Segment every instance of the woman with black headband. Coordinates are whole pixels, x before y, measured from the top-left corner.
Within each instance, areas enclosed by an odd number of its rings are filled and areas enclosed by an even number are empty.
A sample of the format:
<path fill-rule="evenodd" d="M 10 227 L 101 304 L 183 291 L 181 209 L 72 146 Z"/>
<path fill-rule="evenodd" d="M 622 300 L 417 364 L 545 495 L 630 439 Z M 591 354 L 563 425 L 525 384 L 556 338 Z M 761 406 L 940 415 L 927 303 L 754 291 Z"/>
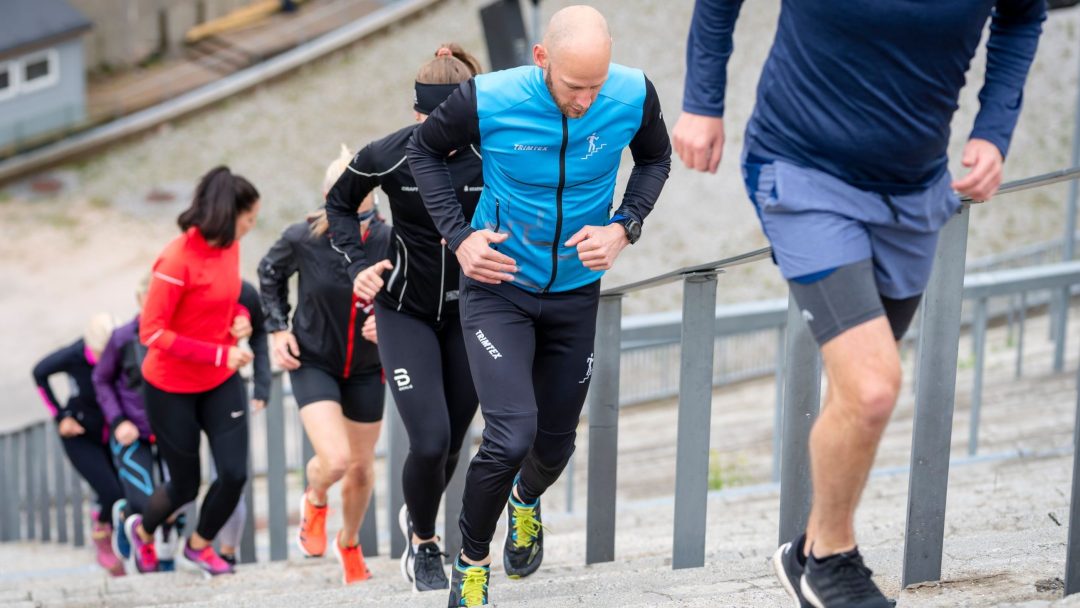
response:
<path fill-rule="evenodd" d="M 457 462 L 463 441 L 478 404 L 466 356 L 457 306 L 459 267 L 455 256 L 448 252 L 423 203 L 406 160 L 405 147 L 416 125 L 410 125 L 361 149 L 329 193 L 326 205 L 333 245 L 345 256 L 357 296 L 375 301 L 380 356 L 411 444 L 402 475 L 405 504 L 398 521 L 406 538 L 406 549 L 401 559 L 402 573 L 418 592 L 449 588 L 434 525 L 440 500 Z M 461 84 L 479 72 L 478 62 L 456 44 L 445 44 L 416 76 L 414 108 L 418 125 Z M 379 185 L 388 194 L 393 221 L 393 250 L 390 260 L 376 261 L 358 236 L 356 210 L 360 201 Z M 452 181 L 467 218 L 471 218 L 483 188 L 481 156 L 472 146 L 455 151 L 447 162 Z"/>

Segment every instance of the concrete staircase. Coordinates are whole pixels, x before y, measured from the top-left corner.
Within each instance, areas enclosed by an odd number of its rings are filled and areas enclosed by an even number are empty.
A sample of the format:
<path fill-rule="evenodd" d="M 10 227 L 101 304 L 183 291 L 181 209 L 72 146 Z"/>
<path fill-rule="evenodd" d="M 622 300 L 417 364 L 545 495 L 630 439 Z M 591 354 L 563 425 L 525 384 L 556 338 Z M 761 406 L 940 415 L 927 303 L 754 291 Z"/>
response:
<path fill-rule="evenodd" d="M 1050 373 L 1050 344 L 1033 337 L 1025 347 L 1025 378 L 1012 378 L 1013 355 L 1002 327 L 989 334 L 981 456 L 964 457 L 971 370 L 961 363 L 941 583 L 899 591 L 907 492 L 906 464 L 910 447 L 911 391 L 906 387 L 866 492 L 857 524 L 862 550 L 880 585 L 903 606 L 1080 606 L 1080 598 L 1061 599 L 1071 472 L 1071 441 L 1076 403 L 1075 373 Z M 502 555 L 498 546 L 490 596 L 497 606 L 590 607 L 653 606 L 790 606 L 788 599 L 773 578 L 768 560 L 777 543 L 778 487 L 764 481 L 768 472 L 772 393 L 770 379 L 718 390 L 714 401 L 713 446 L 725 461 L 740 463 L 733 488 L 711 493 L 705 535 L 707 551 L 705 568 L 673 571 L 670 566 L 673 507 L 671 496 L 676 412 L 670 403 L 625 410 L 621 426 L 616 562 L 584 567 L 585 545 L 584 499 L 587 435 L 581 432 L 575 474 L 579 497 L 575 513 L 562 512 L 565 487 L 561 482 L 546 497 L 546 561 L 541 571 L 524 581 L 508 581 L 498 565 Z M 286 606 L 296 608 L 331 605 L 368 606 L 446 606 L 443 593 L 412 594 L 400 576 L 397 559 L 388 558 L 387 513 L 382 512 L 381 556 L 368 559 L 374 578 L 356 586 L 342 587 L 334 558 L 310 559 L 295 557 L 286 562 L 242 566 L 235 576 L 209 580 L 188 572 L 108 579 L 93 564 L 89 551 L 54 544 L 26 543 L 0 545 L 0 608 L 39 606 Z M 1046 336 L 1044 317 L 1029 320 L 1028 336 Z M 1070 346 L 1080 343 L 1080 327 L 1070 337 Z M 260 553 L 266 553 L 264 533 L 260 535 Z M 1071 356 L 1067 369 L 1075 369 L 1077 361 Z M 965 340 L 960 353 L 971 352 Z M 495 539 L 504 538 L 501 524 Z"/>
<path fill-rule="evenodd" d="M 666 499 L 627 503 L 618 514 L 617 562 L 585 567 L 584 562 L 584 522 L 581 516 L 556 515 L 549 519 L 545 566 L 529 580 L 511 581 L 496 566 L 492 582 L 492 599 L 500 606 L 574 607 L 667 606 L 787 606 L 789 602 L 772 576 L 767 562 L 776 542 L 778 492 L 774 486 L 756 486 L 715 493 L 711 496 L 706 537 L 708 551 L 705 568 L 675 571 L 669 567 L 672 504 Z M 900 592 L 900 606 L 1080 606 L 1080 597 L 1062 601 L 1059 581 L 1064 569 L 1065 529 L 1072 456 L 1060 455 L 1003 459 L 991 458 L 955 466 L 951 478 L 943 582 Z M 400 576 L 396 559 L 371 557 L 372 580 L 344 588 L 334 559 L 295 559 L 281 563 L 241 567 L 237 575 L 210 580 L 187 572 L 109 579 L 87 563 L 88 551 L 46 544 L 17 544 L 0 546 L 0 606 L 7 608 L 38 606 L 287 606 L 294 608 L 335 605 L 366 606 L 444 606 L 445 594 L 412 594 Z M 898 594 L 907 476 L 897 473 L 876 474 L 868 487 L 858 523 L 867 562 L 876 569 L 879 583 L 890 595 Z"/>

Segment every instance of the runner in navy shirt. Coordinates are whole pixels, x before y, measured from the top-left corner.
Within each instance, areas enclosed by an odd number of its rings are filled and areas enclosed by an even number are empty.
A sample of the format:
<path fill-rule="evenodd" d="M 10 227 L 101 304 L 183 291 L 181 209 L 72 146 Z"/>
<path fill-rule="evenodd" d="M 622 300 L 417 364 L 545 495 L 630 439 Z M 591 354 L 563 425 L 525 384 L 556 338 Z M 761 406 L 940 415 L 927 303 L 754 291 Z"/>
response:
<path fill-rule="evenodd" d="M 775 41 L 760 78 L 754 112 L 746 128 L 742 174 L 777 263 L 822 352 L 831 390 L 809 440 L 814 499 L 806 533 L 778 548 L 772 563 L 785 590 L 802 606 L 889 606 L 859 556 L 854 535 L 854 514 L 882 433 L 895 405 L 902 377 L 896 343 L 909 325 L 927 283 L 940 229 L 961 206 L 957 193 L 982 202 L 993 196 L 1001 183 L 1002 165 L 1021 109 L 1024 86 L 1045 17 L 1045 0 L 850 0 L 843 2 L 783 0 Z M 683 113 L 673 132 L 674 147 L 688 167 L 715 173 L 723 151 L 726 68 L 741 0 L 697 0 L 689 37 Z M 948 174 L 946 153 L 960 89 L 988 19 L 990 23 L 985 82 L 979 95 L 980 109 L 961 161 L 971 171 L 956 181 Z"/>

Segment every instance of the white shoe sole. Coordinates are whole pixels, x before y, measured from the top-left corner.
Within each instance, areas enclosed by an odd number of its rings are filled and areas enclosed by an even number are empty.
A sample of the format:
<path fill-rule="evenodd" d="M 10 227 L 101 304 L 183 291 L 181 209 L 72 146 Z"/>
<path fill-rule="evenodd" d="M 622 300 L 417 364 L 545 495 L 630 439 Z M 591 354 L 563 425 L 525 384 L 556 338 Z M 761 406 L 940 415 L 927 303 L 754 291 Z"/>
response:
<path fill-rule="evenodd" d="M 151 572 L 141 572 L 138 568 L 136 561 L 136 555 L 133 547 L 127 560 L 122 560 L 126 563 L 125 571 L 130 573 L 142 575 L 151 574 Z M 135 531 L 134 528 L 134 519 L 137 515 L 130 515 L 124 522 L 124 530 L 129 539 L 134 538 Z"/>
<path fill-rule="evenodd" d="M 801 608 L 802 604 L 798 597 L 796 590 L 792 587 L 783 564 L 784 549 L 790 547 L 791 542 L 783 544 L 777 549 L 772 558 L 772 564 L 774 571 L 782 586 L 793 601 L 795 608 Z"/>
<path fill-rule="evenodd" d="M 181 550 L 175 560 L 178 566 L 183 569 L 201 574 L 206 579 L 211 579 L 213 575 L 194 562 L 187 558 L 184 550 Z"/>
<path fill-rule="evenodd" d="M 400 570 L 403 577 L 410 585 L 413 592 L 418 593 L 420 592 L 416 585 L 415 580 L 414 572 L 411 571 L 408 558 L 412 542 L 411 535 L 408 533 L 407 508 L 404 504 L 398 514 L 398 518 L 399 528 L 405 539 L 406 546 L 400 559 Z"/>
<path fill-rule="evenodd" d="M 800 588 L 808 603 L 809 603 L 816 608 L 825 608 L 823 603 L 816 595 L 807 583 L 805 573 L 800 580 Z"/>
<path fill-rule="evenodd" d="M 340 551 L 340 546 L 336 535 L 333 544 L 333 552 L 337 562 L 341 566 L 342 570 L 342 585 L 349 585 L 350 583 L 346 580 L 345 575 L 345 570 L 343 557 Z M 364 582 L 362 581 L 357 581 L 357 583 Z"/>

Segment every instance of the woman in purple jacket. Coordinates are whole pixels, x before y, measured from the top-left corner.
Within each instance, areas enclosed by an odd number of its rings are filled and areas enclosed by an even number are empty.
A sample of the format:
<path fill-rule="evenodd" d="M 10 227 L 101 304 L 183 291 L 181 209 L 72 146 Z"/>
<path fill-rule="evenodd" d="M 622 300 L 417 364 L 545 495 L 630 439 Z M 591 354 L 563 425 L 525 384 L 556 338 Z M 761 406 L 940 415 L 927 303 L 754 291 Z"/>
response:
<path fill-rule="evenodd" d="M 147 349 L 138 341 L 139 319 L 137 315 L 132 321 L 115 329 L 101 354 L 92 377 L 104 418 L 112 430 L 109 442 L 125 498 L 115 501 L 112 511 L 113 527 L 112 547 L 117 556 L 126 561 L 130 560 L 130 545 L 122 524 L 129 515 L 143 513 L 157 484 L 164 481 L 167 474 L 154 448 L 155 438 L 146 413 L 142 394 L 143 380 L 140 368 Z M 254 392 L 252 398 L 252 410 L 261 410 L 268 400 L 271 380 L 267 342 L 257 289 L 244 281 L 239 302 L 252 311 L 253 330 L 250 341 L 254 356 Z M 171 557 L 174 553 L 184 526 L 183 520 L 175 517 L 158 529 L 159 572 L 173 570 Z M 235 565 L 235 552 L 247 513 L 242 500 L 221 532 L 222 557 Z M 135 296 L 141 310 L 149 279 L 148 275 L 140 283 Z"/>
<path fill-rule="evenodd" d="M 141 373 L 141 365 L 146 348 L 138 342 L 139 316 L 115 329 L 108 341 L 93 372 L 92 378 L 102 413 L 111 430 L 109 442 L 114 463 L 125 497 L 113 503 L 112 514 L 113 528 L 112 547 L 117 556 L 126 561 L 130 560 L 130 545 L 123 531 L 123 523 L 128 515 L 143 512 L 154 489 L 162 481 L 163 473 L 153 445 L 154 437 L 145 409 L 142 394 L 143 379 Z M 171 525 L 161 531 L 166 545 L 179 532 Z M 141 309 L 146 290 L 145 278 L 136 293 L 136 298 Z"/>

